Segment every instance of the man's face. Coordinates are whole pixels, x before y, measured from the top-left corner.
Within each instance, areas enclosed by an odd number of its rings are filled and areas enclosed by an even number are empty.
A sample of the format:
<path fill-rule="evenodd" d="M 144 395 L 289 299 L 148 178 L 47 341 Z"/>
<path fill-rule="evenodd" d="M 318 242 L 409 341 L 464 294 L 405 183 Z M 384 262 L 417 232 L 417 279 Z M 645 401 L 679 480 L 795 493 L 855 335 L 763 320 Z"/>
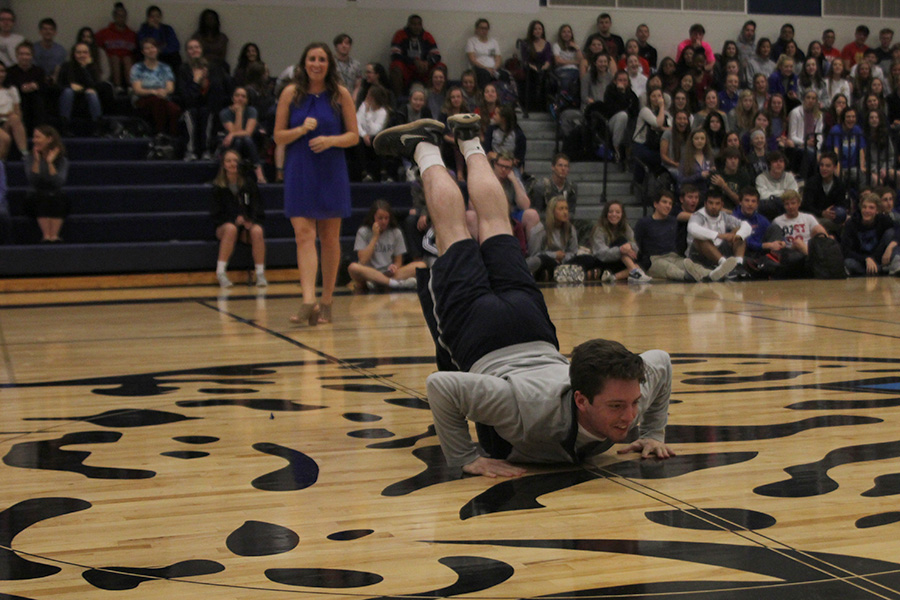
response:
<path fill-rule="evenodd" d="M 889 32 L 880 33 L 879 38 L 882 49 L 888 49 L 892 42 L 893 34 Z"/>
<path fill-rule="evenodd" d="M 33 60 L 33 56 L 32 51 L 28 48 L 23 46 L 16 50 L 16 57 L 17 63 L 19 67 L 26 71 L 31 68 Z"/>
<path fill-rule="evenodd" d="M 552 170 L 554 175 L 560 180 L 565 180 L 569 173 L 570 166 L 569 161 L 563 158 L 559 158 L 552 166 Z"/>
<path fill-rule="evenodd" d="M 351 43 L 349 38 L 344 38 L 340 43 L 335 46 L 336 52 L 339 56 L 344 57 L 348 56 L 350 52 L 351 48 Z"/>
<path fill-rule="evenodd" d="M 758 198 L 755 196 L 750 194 L 746 194 L 741 197 L 740 204 L 741 210 L 743 214 L 747 216 L 751 216 L 756 213 L 758 206 Z"/>
<path fill-rule="evenodd" d="M 413 36 L 418 36 L 422 34 L 423 30 L 423 24 L 421 18 L 411 18 L 408 22 L 408 28 Z"/>
<path fill-rule="evenodd" d="M 863 32 L 859 31 L 855 32 L 855 40 L 858 45 L 864 45 L 867 39 L 867 34 Z"/>
<path fill-rule="evenodd" d="M 783 174 L 785 170 L 785 160 L 780 158 L 771 162 L 769 166 L 769 170 L 771 175 L 775 178 L 780 178 Z"/>
<path fill-rule="evenodd" d="M 697 208 L 699 204 L 699 192 L 691 192 L 683 195 L 681 199 L 682 209 L 688 212 L 694 212 Z"/>
<path fill-rule="evenodd" d="M 611 28 L 611 18 L 607 17 L 598 19 L 598 29 L 601 34 L 606 35 L 608 34 Z"/>
<path fill-rule="evenodd" d="M 792 197 L 785 200 L 784 201 L 785 214 L 788 218 L 792 219 L 797 217 L 799 213 L 800 202 L 799 198 Z"/>
<path fill-rule="evenodd" d="M 640 386 L 638 380 L 628 380 L 610 379 L 605 382 L 603 390 L 590 401 L 580 392 L 576 392 L 575 397 L 576 406 L 578 411 L 578 422 L 593 435 L 607 439 L 615 443 L 623 442 L 627 437 L 628 432 L 638 413 L 638 405 L 641 395 Z"/>
<path fill-rule="evenodd" d="M 826 180 L 830 180 L 834 173 L 835 169 L 835 164 L 829 159 L 826 158 L 819 161 L 819 172 L 822 178 Z"/>
<path fill-rule="evenodd" d="M 656 214 L 661 218 L 666 218 L 670 213 L 673 207 L 673 203 L 672 199 L 666 196 L 662 196 L 661 198 L 654 203 L 654 209 Z"/>
<path fill-rule="evenodd" d="M 893 211 L 895 199 L 893 193 L 885 193 L 881 198 L 881 209 L 884 214 L 889 214 Z"/>
<path fill-rule="evenodd" d="M 39 33 L 42 40 L 50 42 L 55 38 L 57 31 L 55 27 L 49 24 L 45 24 L 40 26 Z"/>
<path fill-rule="evenodd" d="M 707 214 L 711 217 L 717 217 L 721 210 L 723 206 L 723 199 L 720 197 L 712 196 L 708 196 L 705 203 L 705 207 Z"/>
<path fill-rule="evenodd" d="M 862 218 L 865 223 L 871 223 L 875 218 L 878 212 L 878 204 L 875 202 L 869 201 L 865 201 L 860 203 L 860 211 Z"/>
<path fill-rule="evenodd" d="M 495 162 L 494 169 L 495 174 L 500 181 L 505 180 L 509 178 L 509 175 L 513 167 L 513 164 L 511 160 L 504 158 L 499 158 Z"/>
<path fill-rule="evenodd" d="M 792 27 L 788 26 L 783 26 L 780 32 L 780 36 L 784 41 L 792 40 L 794 36 L 794 31 Z"/>
<path fill-rule="evenodd" d="M 728 156 L 725 160 L 725 171 L 728 173 L 736 173 L 739 167 L 740 163 L 740 158 L 735 156 Z"/>
<path fill-rule="evenodd" d="M 646 43 L 649 38 L 650 33 L 648 27 L 644 25 L 637 27 L 636 33 L 636 37 L 638 41 L 642 44 Z"/>
<path fill-rule="evenodd" d="M 752 24 L 746 24 L 742 30 L 743 38 L 749 40 L 755 38 L 755 26 Z"/>
<path fill-rule="evenodd" d="M 13 28 L 15 24 L 15 19 L 14 15 L 8 12 L 0 12 L 0 30 L 4 35 L 11 33 Z"/>
<path fill-rule="evenodd" d="M 835 33 L 830 31 L 823 34 L 823 45 L 827 48 L 831 48 L 835 41 Z"/>

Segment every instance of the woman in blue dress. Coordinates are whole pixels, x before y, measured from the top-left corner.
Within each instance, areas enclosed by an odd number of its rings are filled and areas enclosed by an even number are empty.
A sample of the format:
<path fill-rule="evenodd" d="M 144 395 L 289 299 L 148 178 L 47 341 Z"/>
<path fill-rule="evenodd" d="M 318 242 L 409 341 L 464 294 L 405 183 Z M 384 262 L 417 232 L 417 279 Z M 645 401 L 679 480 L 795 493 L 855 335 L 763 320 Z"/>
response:
<path fill-rule="evenodd" d="M 277 144 L 286 146 L 284 189 L 284 210 L 294 229 L 303 302 L 298 313 L 291 317 L 291 322 L 312 325 L 330 322 L 333 296 L 340 259 L 340 235 L 341 219 L 351 215 L 349 179 L 343 148 L 354 147 L 358 142 L 356 110 L 349 91 L 341 85 L 333 56 L 327 44 L 311 43 L 303 52 L 295 78 L 281 93 L 277 107 L 274 139 Z M 320 240 L 322 269 L 322 296 L 317 304 L 315 286 L 318 267 L 316 237 Z"/>

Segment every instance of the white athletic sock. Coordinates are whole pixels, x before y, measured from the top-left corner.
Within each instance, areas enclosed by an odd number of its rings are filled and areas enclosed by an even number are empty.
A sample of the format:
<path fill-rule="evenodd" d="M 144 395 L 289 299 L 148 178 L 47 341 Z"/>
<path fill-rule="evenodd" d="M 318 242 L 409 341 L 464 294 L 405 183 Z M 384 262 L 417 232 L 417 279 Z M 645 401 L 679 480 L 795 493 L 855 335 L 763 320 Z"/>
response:
<path fill-rule="evenodd" d="M 388 283 L 389 288 L 399 288 L 400 286 L 400 281 L 395 279 L 389 279 L 389 285 Z"/>
<path fill-rule="evenodd" d="M 744 257 L 736 257 L 737 263 L 738 264 L 743 264 L 744 262 Z"/>
<path fill-rule="evenodd" d="M 429 142 L 421 142 L 416 145 L 414 155 L 414 159 L 419 168 L 420 174 L 424 174 L 427 169 L 433 166 L 445 166 L 441 156 L 440 149 L 435 145 Z"/>
<path fill-rule="evenodd" d="M 265 272 L 265 268 L 264 264 L 256 264 L 255 267 L 255 271 L 257 275 L 263 275 Z"/>
<path fill-rule="evenodd" d="M 225 274 L 227 266 L 227 261 L 217 261 L 216 273 L 217 275 L 221 274 Z"/>
<path fill-rule="evenodd" d="M 467 159 L 473 154 L 485 154 L 485 153 L 478 137 L 467 140 L 459 140 L 458 143 L 459 148 L 465 159 Z"/>

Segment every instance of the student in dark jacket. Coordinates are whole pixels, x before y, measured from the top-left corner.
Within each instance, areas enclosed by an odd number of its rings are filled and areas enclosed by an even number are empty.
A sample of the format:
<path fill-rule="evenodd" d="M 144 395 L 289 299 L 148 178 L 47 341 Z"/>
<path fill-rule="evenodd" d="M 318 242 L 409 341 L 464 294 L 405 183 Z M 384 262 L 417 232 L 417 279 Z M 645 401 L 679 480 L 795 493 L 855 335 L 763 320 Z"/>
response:
<path fill-rule="evenodd" d="M 804 187 L 801 210 L 813 215 L 825 229 L 832 233 L 836 233 L 847 217 L 850 208 L 850 204 L 845 186 L 840 177 L 836 175 L 837 157 L 833 152 L 827 151 L 820 156 L 818 164 L 818 172 L 808 179 Z"/>
<path fill-rule="evenodd" d="M 216 236 L 220 241 L 216 273 L 217 279 L 222 289 L 233 286 L 226 273 L 227 265 L 237 241 L 250 244 L 256 273 L 256 287 L 267 287 L 265 275 L 265 247 L 264 232 L 261 223 L 265 217 L 264 210 L 258 187 L 253 177 L 242 172 L 240 153 L 233 149 L 228 149 L 222 156 L 219 172 L 214 180 L 211 211 L 211 217 L 216 228 Z"/>
<path fill-rule="evenodd" d="M 897 235 L 892 218 L 880 212 L 878 195 L 871 192 L 864 192 L 859 203 L 859 211 L 855 212 L 846 222 L 842 231 L 841 244 L 846 269 L 851 276 L 872 276 L 881 275 L 893 269 L 892 261 L 897 247 Z"/>
<path fill-rule="evenodd" d="M 184 160 L 192 160 L 198 157 L 211 159 L 209 144 L 213 132 L 219 130 L 218 116 L 221 110 L 227 106 L 231 97 L 232 82 L 220 63 L 210 63 L 203 55 L 203 48 L 200 41 L 192 38 L 186 44 L 187 61 L 181 64 L 176 75 L 176 100 L 184 112 L 184 118 L 188 133 L 188 146 Z"/>
<path fill-rule="evenodd" d="M 65 130 L 69 126 L 76 102 L 81 101 L 86 105 L 91 121 L 96 123 L 102 115 L 102 105 L 99 95 L 99 85 L 102 79 L 99 66 L 93 62 L 90 46 L 86 43 L 78 42 L 72 49 L 70 59 L 61 66 L 58 77 L 58 84 L 60 88 L 59 109 Z"/>

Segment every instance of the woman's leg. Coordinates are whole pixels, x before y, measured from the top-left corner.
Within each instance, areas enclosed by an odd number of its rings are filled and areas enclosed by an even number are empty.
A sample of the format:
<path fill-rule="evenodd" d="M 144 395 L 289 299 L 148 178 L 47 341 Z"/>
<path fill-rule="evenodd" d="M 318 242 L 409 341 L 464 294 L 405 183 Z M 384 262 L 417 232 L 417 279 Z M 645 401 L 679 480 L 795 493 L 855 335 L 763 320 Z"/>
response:
<path fill-rule="evenodd" d="M 300 277 L 300 282 L 304 304 L 316 304 L 316 291 L 315 287 L 318 270 L 318 258 L 316 246 L 316 221 L 305 217 L 291 217 L 291 223 L 294 230 L 297 249 L 297 260 Z"/>
<path fill-rule="evenodd" d="M 332 302 L 340 261 L 341 250 L 340 245 L 340 238 L 341 218 L 335 218 L 318 221 L 318 235 L 321 247 L 322 279 L 323 289 L 321 299 L 321 303 L 329 306 Z"/>
<path fill-rule="evenodd" d="M 130 84 L 130 74 L 134 61 L 131 55 L 127 55 L 121 58 L 121 66 L 123 75 L 121 85 L 123 87 L 128 87 Z"/>
<path fill-rule="evenodd" d="M 75 94 L 74 89 L 67 87 L 61 90 L 59 101 L 59 112 L 64 122 L 70 121 L 74 104 Z"/>
<path fill-rule="evenodd" d="M 49 230 L 50 239 L 55 241 L 59 240 L 59 233 L 62 227 L 64 220 L 61 218 L 51 217 L 47 219 L 49 226 L 48 232 Z"/>
<path fill-rule="evenodd" d="M 265 251 L 266 253 L 264 234 L 264 230 L 261 225 L 255 224 L 250 228 L 249 235 L 253 260 L 255 265 L 265 265 Z"/>
<path fill-rule="evenodd" d="M 48 241 L 52 239 L 51 236 L 51 226 L 49 217 L 37 217 L 37 222 L 42 234 L 42 240 Z"/>
<path fill-rule="evenodd" d="M 348 266 L 348 272 L 352 280 L 360 284 L 370 281 L 378 285 L 386 287 L 390 285 L 390 278 L 373 268 L 354 262 Z"/>
<path fill-rule="evenodd" d="M 4 160 L 7 158 L 9 150 L 11 143 L 11 138 L 7 132 L 0 126 L 0 160 Z"/>
<path fill-rule="evenodd" d="M 162 109 L 164 112 L 167 125 L 168 134 L 174 137 L 178 137 L 179 133 L 179 122 L 182 111 L 178 104 L 168 100 L 164 100 L 162 103 Z"/>
<path fill-rule="evenodd" d="M 95 122 L 99 120 L 103 113 L 102 110 L 102 106 L 98 94 L 93 90 L 86 90 L 85 95 L 91 120 Z"/>
<path fill-rule="evenodd" d="M 11 113 L 8 117 L 6 127 L 12 135 L 18 148 L 23 156 L 28 153 L 27 135 L 21 117 L 15 113 Z"/>
<path fill-rule="evenodd" d="M 405 265 L 404 265 L 397 270 L 392 277 L 393 279 L 402 281 L 416 276 L 416 268 L 427 268 L 427 265 L 422 261 L 414 261 Z"/>
<path fill-rule="evenodd" d="M 218 261 L 227 263 L 233 253 L 234 247 L 237 239 L 238 233 L 237 227 L 232 223 L 225 223 L 216 228 L 216 236 L 220 241 L 218 256 Z"/>

